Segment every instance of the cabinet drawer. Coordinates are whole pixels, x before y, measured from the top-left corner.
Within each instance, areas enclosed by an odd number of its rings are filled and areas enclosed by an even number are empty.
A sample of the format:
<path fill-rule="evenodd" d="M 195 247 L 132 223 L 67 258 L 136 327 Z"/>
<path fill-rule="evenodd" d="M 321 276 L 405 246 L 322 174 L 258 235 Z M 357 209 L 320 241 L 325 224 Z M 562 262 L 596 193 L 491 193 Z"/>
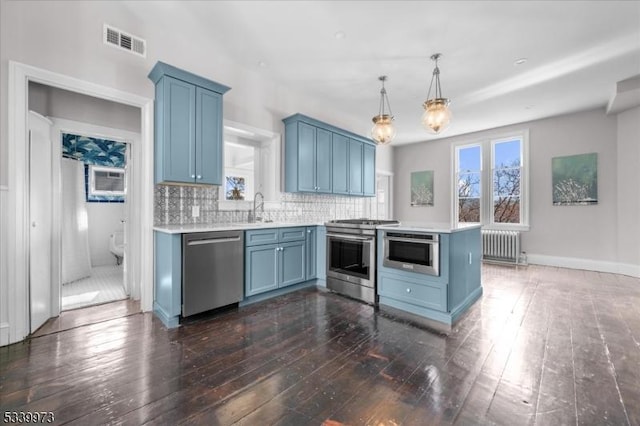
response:
<path fill-rule="evenodd" d="M 286 242 L 295 241 L 305 240 L 306 236 L 306 227 L 289 227 L 287 228 L 280 228 L 277 230 L 279 235 L 278 241 L 282 243 Z"/>
<path fill-rule="evenodd" d="M 267 244 L 274 244 L 278 242 L 278 229 L 262 229 L 256 230 L 245 231 L 245 244 L 247 247 L 251 246 Z"/>
<path fill-rule="evenodd" d="M 440 311 L 447 312 L 447 284 L 441 284 L 430 282 L 422 282 L 392 275 L 380 274 L 379 276 L 380 280 L 378 284 L 378 293 L 383 296 L 404 302 Z"/>

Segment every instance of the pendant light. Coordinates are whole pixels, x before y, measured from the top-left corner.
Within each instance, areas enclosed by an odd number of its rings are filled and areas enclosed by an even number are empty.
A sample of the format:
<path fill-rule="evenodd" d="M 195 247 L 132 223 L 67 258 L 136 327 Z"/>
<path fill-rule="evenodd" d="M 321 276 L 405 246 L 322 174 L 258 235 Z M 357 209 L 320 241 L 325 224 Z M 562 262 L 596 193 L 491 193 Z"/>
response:
<path fill-rule="evenodd" d="M 392 114 L 388 98 L 384 84 L 387 79 L 387 76 L 381 76 L 378 78 L 381 82 L 382 86 L 380 92 L 380 99 L 379 114 L 373 117 L 374 126 L 371 131 L 371 136 L 377 143 L 382 145 L 390 143 L 394 137 L 396 133 L 393 123 L 394 118 Z M 385 111 L 385 103 L 388 110 L 388 115 Z"/>
<path fill-rule="evenodd" d="M 442 96 L 440 80 L 440 71 L 438 67 L 438 59 L 441 58 L 441 53 L 435 53 L 431 57 L 435 64 L 429 89 L 427 99 L 423 104 L 425 111 L 422 116 L 422 124 L 431 134 L 439 134 L 448 127 L 452 116 L 449 106 L 450 100 Z M 435 81 L 435 89 L 434 98 L 431 98 L 431 90 Z"/>

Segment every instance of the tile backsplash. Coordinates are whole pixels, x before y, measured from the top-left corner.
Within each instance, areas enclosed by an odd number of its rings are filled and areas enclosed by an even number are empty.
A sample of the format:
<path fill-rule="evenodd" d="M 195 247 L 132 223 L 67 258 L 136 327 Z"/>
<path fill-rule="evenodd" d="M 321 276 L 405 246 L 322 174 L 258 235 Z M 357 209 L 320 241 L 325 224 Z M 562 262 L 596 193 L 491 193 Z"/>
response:
<path fill-rule="evenodd" d="M 163 185 L 157 184 L 155 188 L 154 201 L 154 225 L 164 225 L 247 222 L 248 214 L 253 207 L 253 201 L 235 201 L 231 202 L 219 200 L 219 191 L 217 186 L 197 186 Z M 325 222 L 329 220 L 354 218 L 371 217 L 375 216 L 375 199 L 329 195 L 293 193 L 279 193 L 279 200 L 265 202 L 264 215 L 259 211 L 257 216 L 262 216 L 263 220 L 270 220 L 276 222 Z M 192 217 L 192 206 L 199 206 L 199 217 Z"/>

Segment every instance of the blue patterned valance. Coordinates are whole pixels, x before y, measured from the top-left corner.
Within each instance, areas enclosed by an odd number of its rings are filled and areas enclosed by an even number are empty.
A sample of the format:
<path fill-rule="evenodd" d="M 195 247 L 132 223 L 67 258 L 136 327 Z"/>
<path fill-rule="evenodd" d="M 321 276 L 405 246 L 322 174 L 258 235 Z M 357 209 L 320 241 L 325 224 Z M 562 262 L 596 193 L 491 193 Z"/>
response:
<path fill-rule="evenodd" d="M 107 196 L 90 194 L 89 187 L 89 165 L 93 165 L 122 168 L 126 167 L 126 143 L 72 134 L 62 133 L 62 156 L 68 158 L 75 159 L 81 161 L 85 164 L 85 194 L 87 202 L 124 202 L 124 196 L 112 195 Z"/>
<path fill-rule="evenodd" d="M 126 164 L 126 143 L 77 135 L 64 133 L 62 135 L 62 156 L 79 160 L 89 165 L 94 165 L 124 168 Z"/>

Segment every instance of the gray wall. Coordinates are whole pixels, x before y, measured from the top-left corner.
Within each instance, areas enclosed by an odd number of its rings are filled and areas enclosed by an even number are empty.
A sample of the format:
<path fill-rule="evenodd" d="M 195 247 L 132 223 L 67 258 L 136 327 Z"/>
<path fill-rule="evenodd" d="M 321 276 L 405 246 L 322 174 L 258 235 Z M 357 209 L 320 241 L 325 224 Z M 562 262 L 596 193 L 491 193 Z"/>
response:
<path fill-rule="evenodd" d="M 617 214 L 618 228 L 618 258 L 620 262 L 630 265 L 634 265 L 640 271 L 640 106 L 620 113 L 617 117 L 617 139 L 618 143 L 617 160 L 617 186 L 618 208 Z"/>
<path fill-rule="evenodd" d="M 530 231 L 524 233 L 522 239 L 523 249 L 530 254 L 568 258 L 587 259 L 610 262 L 618 262 L 618 237 L 617 216 L 618 212 L 617 169 L 618 158 L 627 154 L 618 152 L 617 127 L 617 117 L 605 115 L 604 108 L 573 114 L 549 118 L 456 137 L 398 147 L 394 149 L 395 193 L 395 211 L 398 219 L 406 221 L 450 221 L 452 198 L 452 142 L 472 142 L 517 130 L 529 129 L 530 166 Z M 553 206 L 551 188 L 551 157 L 598 152 L 598 204 L 593 206 Z M 410 207 L 409 181 L 411 171 L 434 170 L 435 207 Z M 640 213 L 636 204 L 630 206 L 630 213 L 638 217 Z"/>
<path fill-rule="evenodd" d="M 30 109 L 44 116 L 62 118 L 87 123 L 130 131 L 137 133 L 141 133 L 141 112 L 139 108 L 84 95 L 36 83 L 30 81 L 28 103 Z"/>

